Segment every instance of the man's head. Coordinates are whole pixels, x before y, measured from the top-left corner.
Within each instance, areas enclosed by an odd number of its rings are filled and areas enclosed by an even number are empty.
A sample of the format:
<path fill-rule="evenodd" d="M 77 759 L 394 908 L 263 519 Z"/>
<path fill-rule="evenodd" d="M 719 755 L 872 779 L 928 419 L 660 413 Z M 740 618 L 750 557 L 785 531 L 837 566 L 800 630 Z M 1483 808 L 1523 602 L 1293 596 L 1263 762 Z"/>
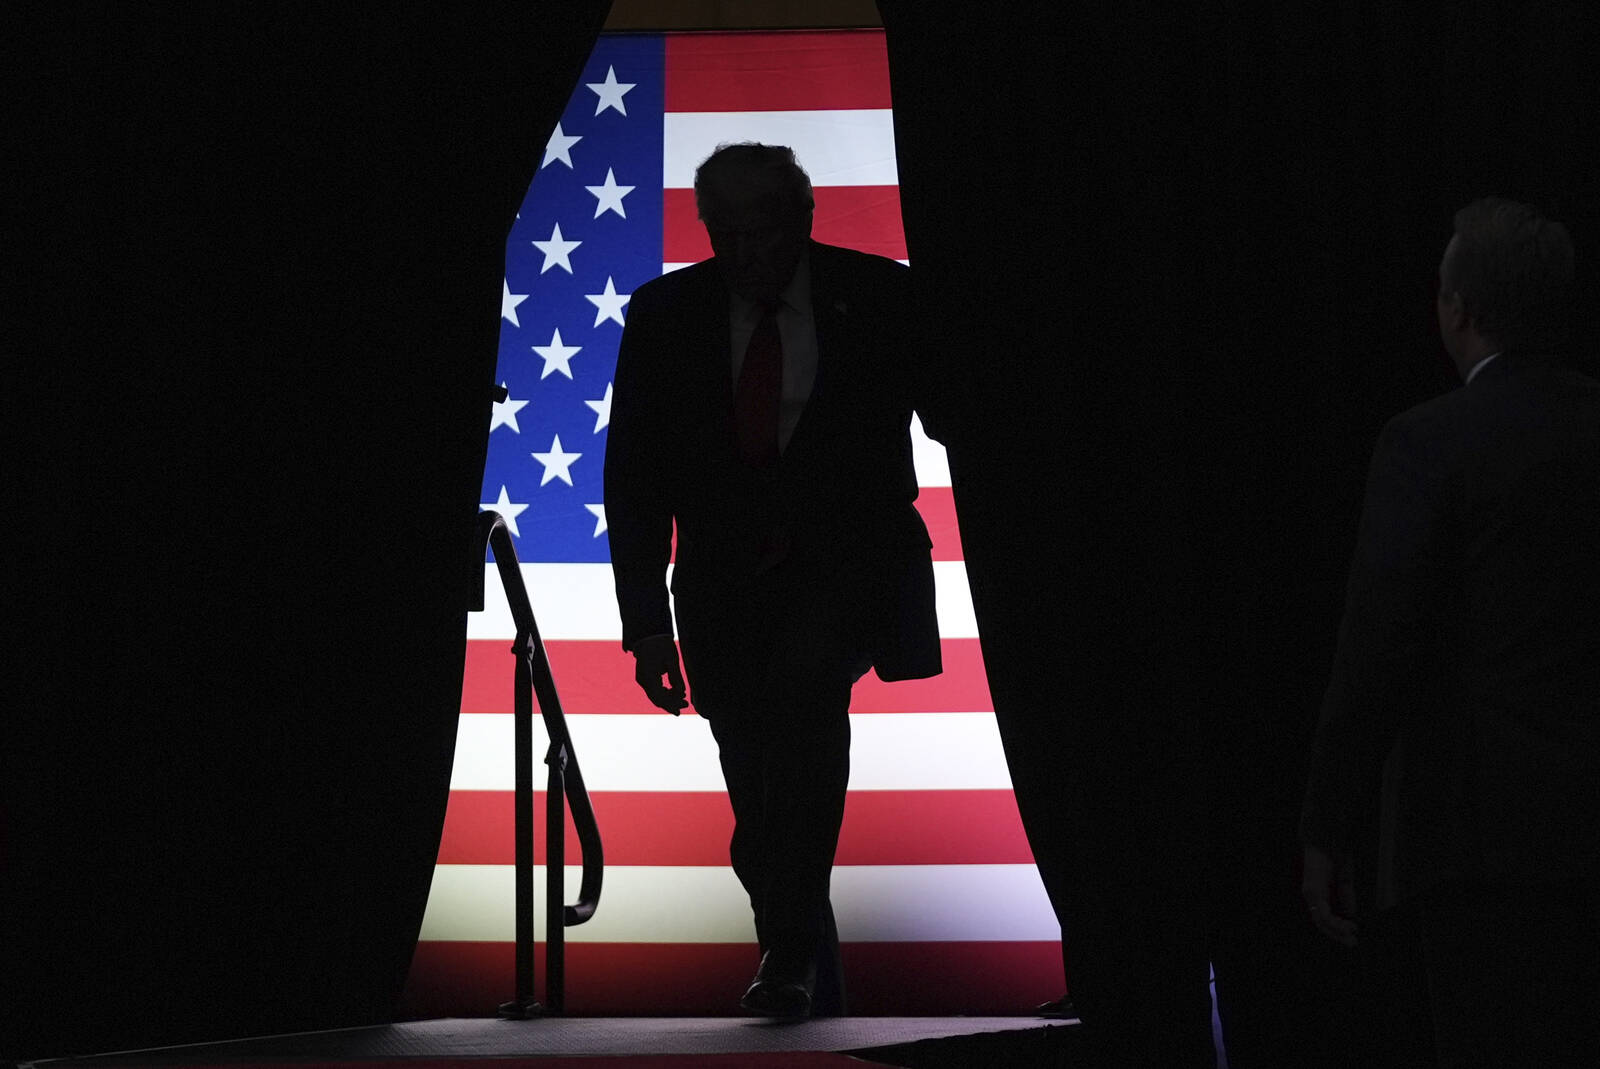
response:
<path fill-rule="evenodd" d="M 1574 248 L 1565 228 L 1527 205 L 1491 196 L 1474 202 L 1455 214 L 1455 232 L 1440 263 L 1437 313 L 1443 343 L 1463 375 L 1480 359 L 1500 350 L 1549 351 L 1564 342 L 1568 328 L 1568 305 L 1574 277 Z"/>
<path fill-rule="evenodd" d="M 759 304 L 774 302 L 793 275 L 810 235 L 814 202 L 810 181 L 789 147 L 742 143 L 721 146 L 697 168 L 694 188 L 699 217 L 706 227 L 715 256 L 732 291 Z"/>

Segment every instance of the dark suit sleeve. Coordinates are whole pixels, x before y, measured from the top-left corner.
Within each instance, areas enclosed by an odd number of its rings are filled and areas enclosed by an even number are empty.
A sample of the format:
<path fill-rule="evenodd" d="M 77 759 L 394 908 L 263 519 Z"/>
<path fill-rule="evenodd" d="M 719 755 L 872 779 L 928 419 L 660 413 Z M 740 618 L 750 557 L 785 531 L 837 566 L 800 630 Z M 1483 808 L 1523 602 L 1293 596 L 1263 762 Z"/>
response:
<path fill-rule="evenodd" d="M 1375 810 L 1383 762 L 1402 722 L 1427 700 L 1434 659 L 1431 648 L 1448 521 L 1437 437 L 1423 421 L 1401 416 L 1384 428 L 1371 465 L 1335 660 L 1316 732 L 1300 830 L 1303 842 L 1336 852 L 1350 852 L 1361 817 Z"/>
<path fill-rule="evenodd" d="M 660 339 L 664 336 L 648 289 L 642 288 L 634 294 L 621 341 L 615 376 L 604 472 L 604 500 L 615 583 L 626 651 L 643 637 L 674 632 L 665 573 L 670 559 L 673 517 L 665 460 L 672 430 L 660 382 L 669 354 Z"/>

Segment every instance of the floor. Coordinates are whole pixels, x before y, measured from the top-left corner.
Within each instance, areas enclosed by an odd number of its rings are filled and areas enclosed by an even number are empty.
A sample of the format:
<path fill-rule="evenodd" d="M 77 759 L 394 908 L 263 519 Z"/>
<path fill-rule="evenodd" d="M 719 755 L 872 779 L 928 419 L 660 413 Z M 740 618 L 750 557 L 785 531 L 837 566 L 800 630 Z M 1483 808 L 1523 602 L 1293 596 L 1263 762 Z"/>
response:
<path fill-rule="evenodd" d="M 960 1037 L 994 1036 L 994 1040 L 1008 1042 L 1025 1037 L 1001 1035 L 1068 1028 L 1076 1022 L 1043 1020 L 1035 1017 L 852 1017 L 786 1022 L 739 1018 L 591 1018 L 555 1017 L 519 1021 L 455 1018 L 270 1037 L 31 1063 L 41 1069 L 68 1069 L 72 1067 L 253 1063 L 282 1060 L 286 1064 L 307 1059 L 397 1059 L 431 1057 L 510 1057 L 693 1054 L 789 1051 L 857 1052 L 868 1058 L 873 1048 L 897 1048 Z"/>

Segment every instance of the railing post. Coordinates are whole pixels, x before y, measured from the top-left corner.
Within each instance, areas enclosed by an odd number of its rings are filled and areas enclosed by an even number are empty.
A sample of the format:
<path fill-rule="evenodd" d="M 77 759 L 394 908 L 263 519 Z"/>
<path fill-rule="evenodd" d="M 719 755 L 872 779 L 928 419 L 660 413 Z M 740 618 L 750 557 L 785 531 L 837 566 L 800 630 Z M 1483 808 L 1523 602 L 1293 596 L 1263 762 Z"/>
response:
<path fill-rule="evenodd" d="M 546 958 L 546 998 L 551 1012 L 560 1013 L 564 1008 L 564 958 L 565 898 L 564 887 L 565 805 L 565 775 L 567 752 L 565 745 L 558 740 L 552 740 L 545 758 L 548 768 L 546 814 L 547 869 L 546 928 L 547 935 Z"/>
<path fill-rule="evenodd" d="M 519 635 L 512 651 L 516 658 L 514 720 L 515 778 L 514 800 L 516 947 L 514 1000 L 499 1006 L 499 1015 L 512 1019 L 524 1019 L 541 1014 L 541 1008 L 535 997 L 534 930 L 534 839 L 532 733 L 532 644 L 528 635 Z"/>

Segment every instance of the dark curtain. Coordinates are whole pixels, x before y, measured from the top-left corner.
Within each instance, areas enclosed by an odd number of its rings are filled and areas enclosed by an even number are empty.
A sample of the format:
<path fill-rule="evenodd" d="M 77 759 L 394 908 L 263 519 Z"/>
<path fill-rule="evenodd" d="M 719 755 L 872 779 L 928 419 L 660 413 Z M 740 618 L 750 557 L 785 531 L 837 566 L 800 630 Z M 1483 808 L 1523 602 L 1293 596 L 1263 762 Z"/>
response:
<path fill-rule="evenodd" d="M 1434 327 L 1433 278 L 1457 208 L 1486 193 L 1531 200 L 1568 225 L 1581 253 L 1576 360 L 1595 367 L 1595 250 L 1600 241 L 1600 184 L 1589 164 L 1600 108 L 1591 82 L 1594 18 L 1582 3 L 1254 4 L 972 5 L 964 15 L 882 0 L 896 104 L 896 133 L 908 251 L 942 341 L 937 357 L 959 400 L 951 462 L 969 572 L 994 699 L 1025 822 L 1067 933 L 1068 970 L 1079 1009 L 1141 1025 L 1122 1038 L 1157 1064 L 1201 1064 L 1205 1009 L 1190 996 L 1213 960 L 1234 1069 L 1345 1058 L 1372 1065 L 1385 1044 L 1370 971 L 1395 962 L 1352 960 L 1316 943 L 1299 902 L 1295 825 L 1311 729 L 1329 665 L 1369 451 L 1385 419 L 1457 382 Z"/>
<path fill-rule="evenodd" d="M 4 738 L 4 1055 L 38 1056 L 385 1021 L 394 1010 L 426 899 L 447 793 L 462 671 L 473 521 L 487 442 L 506 231 L 609 5 L 401 5 L 370 16 L 328 10 L 309 17 L 229 5 L 127 13 L 63 8 L 11 29 L 7 267 L 8 433 L 19 484 L 11 515 L 12 673 Z"/>

